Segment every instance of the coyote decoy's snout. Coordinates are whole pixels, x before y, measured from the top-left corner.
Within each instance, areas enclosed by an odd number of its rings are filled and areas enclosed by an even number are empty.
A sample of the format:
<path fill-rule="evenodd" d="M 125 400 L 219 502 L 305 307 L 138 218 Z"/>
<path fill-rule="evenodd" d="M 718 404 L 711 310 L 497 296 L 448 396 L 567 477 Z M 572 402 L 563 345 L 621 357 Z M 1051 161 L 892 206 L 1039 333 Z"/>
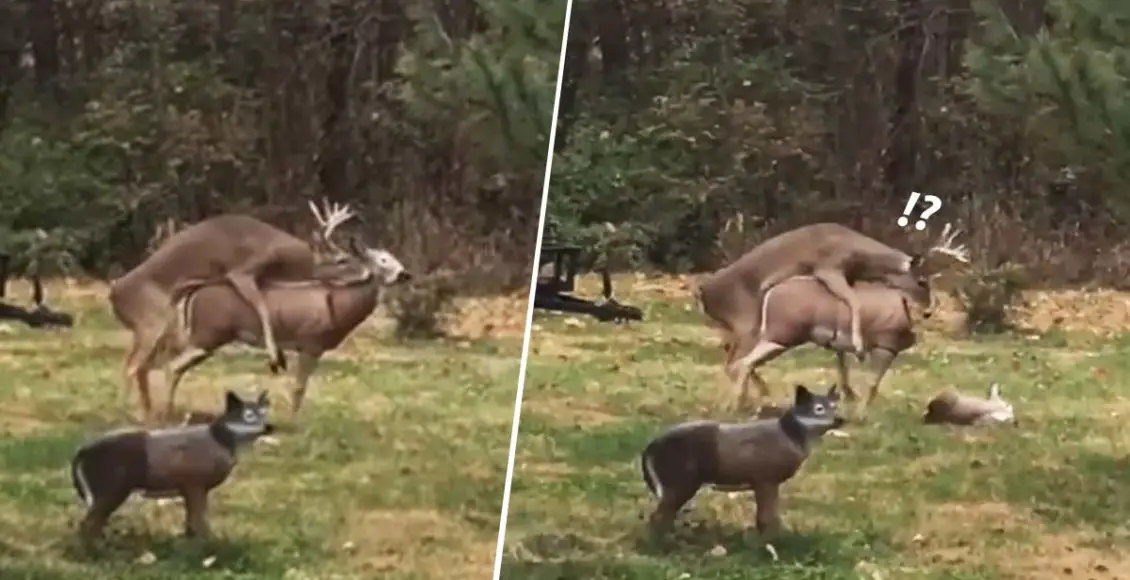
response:
<path fill-rule="evenodd" d="M 651 530 L 658 533 L 668 530 L 679 509 L 694 497 L 700 488 L 708 484 L 725 491 L 752 491 L 757 506 L 756 525 L 760 533 L 771 534 L 780 529 L 779 487 L 793 477 L 809 455 L 811 443 L 829 430 L 840 427 L 845 421 L 836 413 L 840 396 L 835 385 L 824 395 L 815 394 L 803 385 L 796 385 L 794 405 L 778 418 L 730 424 L 706 420 L 693 421 L 673 426 L 648 443 L 641 456 L 641 466 L 644 482 L 659 502 L 650 519 Z"/>
<path fill-rule="evenodd" d="M 80 535 L 87 544 L 100 534 L 110 516 L 136 491 L 150 497 L 180 496 L 184 499 L 186 536 L 206 536 L 210 534 L 207 518 L 209 492 L 227 479 L 236 463 L 238 450 L 261 436 L 272 432 L 274 427 L 265 421 L 269 404 L 266 391 L 261 392 L 257 400 L 247 401 L 228 390 L 224 412 L 211 423 L 152 430 L 128 429 L 109 432 L 83 445 L 73 457 L 70 468 L 73 485 L 79 497 L 88 508 L 80 524 Z"/>

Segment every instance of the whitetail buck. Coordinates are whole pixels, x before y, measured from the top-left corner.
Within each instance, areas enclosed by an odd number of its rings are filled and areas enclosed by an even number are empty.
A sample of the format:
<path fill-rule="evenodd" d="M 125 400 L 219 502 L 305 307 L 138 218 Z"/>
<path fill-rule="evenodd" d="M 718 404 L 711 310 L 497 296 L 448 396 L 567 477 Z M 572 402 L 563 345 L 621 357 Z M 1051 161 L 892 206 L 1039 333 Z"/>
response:
<path fill-rule="evenodd" d="M 337 347 L 376 308 L 382 287 L 409 280 L 412 276 L 395 256 L 385 250 L 365 247 L 351 237 L 350 255 L 356 256 L 351 279 L 332 280 L 327 273 L 307 281 L 270 281 L 263 288 L 269 319 L 281 348 L 298 354 L 291 400 L 292 416 L 297 414 L 304 398 L 309 380 L 323 354 Z M 178 304 L 178 334 L 167 347 L 175 357 L 167 366 L 166 382 L 168 390 L 167 415 L 172 416 L 177 387 L 187 372 L 209 358 L 220 348 L 235 341 L 262 348 L 264 341 L 255 313 L 230 284 L 216 281 L 189 288 Z"/>
<path fill-rule="evenodd" d="M 808 225 L 774 236 L 754 248 L 729 265 L 700 279 L 698 283 L 697 296 L 703 311 L 722 332 L 726 353 L 726 372 L 735 381 L 745 364 L 737 364 L 750 356 L 763 326 L 761 319 L 762 299 L 766 292 L 791 277 L 809 274 L 819 280 L 833 296 L 847 306 L 851 351 L 862 357 L 865 351 L 860 312 L 860 301 L 851 287 L 858 281 L 872 281 L 913 293 L 932 276 L 925 267 L 925 256 L 904 253 L 852 229 L 836 223 L 819 223 Z M 947 223 L 940 239 L 928 252 L 948 256 L 962 263 L 968 263 L 968 253 L 964 246 L 953 245 L 958 233 Z M 742 388 L 741 382 L 735 382 L 734 387 Z"/>
<path fill-rule="evenodd" d="M 791 349 L 809 342 L 836 352 L 840 384 L 848 399 L 859 402 L 858 415 L 862 418 L 876 395 L 881 381 L 898 354 L 913 346 L 917 340 L 911 306 L 908 301 L 912 301 L 927 315 L 933 301 L 929 283 L 923 279 L 912 291 L 896 290 L 876 282 L 858 282 L 853 289 L 859 304 L 859 318 L 865 349 L 874 375 L 865 398 L 859 396 L 850 384 L 847 355 L 854 347 L 850 339 L 849 309 L 814 276 L 799 276 L 784 281 L 765 293 L 761 315 L 762 326 L 756 343 L 748 355 L 740 359 L 738 407 L 745 407 L 748 401 L 748 379 L 755 383 L 762 399 L 772 399 L 771 391 L 756 369 Z"/>
<path fill-rule="evenodd" d="M 319 260 L 315 251 L 307 242 L 255 218 L 240 214 L 223 214 L 194 224 L 172 235 L 143 262 L 110 284 L 109 299 L 114 315 L 132 333 L 132 345 L 125 362 L 126 386 L 134 385 L 139 393 L 141 405 L 147 420 L 152 410 L 148 376 L 157 348 L 175 320 L 174 305 L 185 287 L 202 281 L 226 280 L 244 302 L 251 306 L 264 337 L 272 371 L 285 368 L 286 362 L 276 342 L 260 286 L 264 280 L 310 279 Z M 310 208 L 321 227 L 320 240 L 334 249 L 331 236 L 335 228 L 353 215 L 347 207 L 324 205 L 324 215 L 311 201 Z"/>

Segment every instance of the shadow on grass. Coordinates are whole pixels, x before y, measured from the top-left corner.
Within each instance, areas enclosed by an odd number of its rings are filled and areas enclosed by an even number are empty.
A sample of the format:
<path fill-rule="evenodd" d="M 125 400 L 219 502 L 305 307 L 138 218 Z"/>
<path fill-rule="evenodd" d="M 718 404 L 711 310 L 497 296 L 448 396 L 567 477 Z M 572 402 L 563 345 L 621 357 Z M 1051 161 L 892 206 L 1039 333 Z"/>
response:
<path fill-rule="evenodd" d="M 826 579 L 855 578 L 854 565 L 871 550 L 871 539 L 863 535 L 822 532 L 783 533 L 771 542 L 778 556 L 775 560 L 756 533 L 739 527 L 711 522 L 691 521 L 677 527 L 664 539 L 651 538 L 641 525 L 640 532 L 626 538 L 631 556 L 600 554 L 602 547 L 574 534 L 539 534 L 528 537 L 521 542 L 524 558 L 508 557 L 503 566 L 503 578 L 541 579 L 578 578 L 610 578 L 623 579 L 675 577 L 685 570 L 692 570 L 694 578 L 733 578 L 736 570 L 742 570 L 742 578 L 758 579 L 781 578 L 819 578 Z"/>
<path fill-rule="evenodd" d="M 279 559 L 279 552 L 269 543 L 255 542 L 248 538 L 217 537 L 206 541 L 165 533 L 154 533 L 138 529 L 108 529 L 105 537 L 88 550 L 74 535 L 61 543 L 61 551 L 66 559 L 75 563 L 95 563 L 102 567 L 129 567 L 133 572 L 138 562 L 149 561 L 147 565 L 158 577 L 173 573 L 187 573 L 207 571 L 211 574 L 245 574 L 252 573 L 266 577 L 282 577 L 290 563 Z"/>

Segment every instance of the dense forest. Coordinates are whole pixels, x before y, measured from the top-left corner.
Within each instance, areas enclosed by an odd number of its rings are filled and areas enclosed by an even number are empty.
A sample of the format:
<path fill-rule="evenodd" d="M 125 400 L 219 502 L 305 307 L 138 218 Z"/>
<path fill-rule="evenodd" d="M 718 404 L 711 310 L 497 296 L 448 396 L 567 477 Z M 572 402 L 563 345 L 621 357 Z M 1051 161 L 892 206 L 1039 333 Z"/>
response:
<path fill-rule="evenodd" d="M 389 247 L 416 271 L 461 271 L 461 289 L 485 293 L 513 289 L 529 282 L 566 1 L 512 0 L 242 0 L 137 2 L 113 0 L 0 0 L 0 253 L 11 255 L 17 270 L 111 277 L 134 265 L 148 249 L 178 227 L 224 211 L 245 211 L 302 235 L 313 227 L 305 200 L 326 197 L 358 208 L 368 237 Z"/>
<path fill-rule="evenodd" d="M 895 224 L 911 191 L 936 195 L 945 202 L 931 223 L 953 221 L 964 227 L 979 268 L 1024 268 L 1028 281 L 1049 285 L 1124 284 L 1129 266 L 1125 231 L 1130 214 L 1130 101 L 1130 4 L 1113 0 L 845 0 L 726 0 L 710 2 L 577 0 L 568 41 L 547 230 L 552 237 L 595 245 L 618 265 L 690 272 L 713 268 L 765 236 L 802 223 L 829 219 L 849 224 L 902 247 L 921 248 L 930 238 Z"/>

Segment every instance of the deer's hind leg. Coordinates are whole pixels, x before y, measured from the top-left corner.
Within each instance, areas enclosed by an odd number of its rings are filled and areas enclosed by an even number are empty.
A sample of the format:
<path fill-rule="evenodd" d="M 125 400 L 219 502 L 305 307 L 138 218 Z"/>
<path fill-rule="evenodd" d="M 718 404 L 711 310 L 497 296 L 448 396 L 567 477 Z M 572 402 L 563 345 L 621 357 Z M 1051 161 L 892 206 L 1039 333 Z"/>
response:
<path fill-rule="evenodd" d="M 153 407 L 149 379 L 152 368 L 161 340 L 161 332 L 149 326 L 143 326 L 134 331 L 132 348 L 127 355 L 125 364 L 126 386 L 127 393 L 132 385 L 138 393 L 143 416 L 142 419 L 146 421 L 150 420 Z"/>
<path fill-rule="evenodd" d="M 270 319 L 270 314 L 265 299 L 254 274 L 262 269 L 263 264 L 253 264 L 238 271 L 228 272 L 227 278 L 231 285 L 242 299 L 253 308 L 259 320 L 265 348 L 270 360 L 269 365 L 272 372 L 286 369 L 287 365 L 286 360 L 277 343 Z"/>
<path fill-rule="evenodd" d="M 751 380 L 757 386 L 759 397 L 762 401 L 767 400 L 772 401 L 773 397 L 772 390 L 756 370 L 760 366 L 776 358 L 789 348 L 784 345 L 770 341 L 758 340 L 751 350 L 733 364 L 737 374 L 735 381 L 735 387 L 737 391 L 737 403 L 739 408 L 747 408 L 749 401 L 749 391 L 748 384 Z"/>
<path fill-rule="evenodd" d="M 177 355 L 166 367 L 167 402 L 166 403 L 166 416 L 171 418 L 175 410 L 175 400 L 177 390 L 185 375 L 191 370 L 211 357 L 215 351 L 197 347 L 189 347 Z"/>

